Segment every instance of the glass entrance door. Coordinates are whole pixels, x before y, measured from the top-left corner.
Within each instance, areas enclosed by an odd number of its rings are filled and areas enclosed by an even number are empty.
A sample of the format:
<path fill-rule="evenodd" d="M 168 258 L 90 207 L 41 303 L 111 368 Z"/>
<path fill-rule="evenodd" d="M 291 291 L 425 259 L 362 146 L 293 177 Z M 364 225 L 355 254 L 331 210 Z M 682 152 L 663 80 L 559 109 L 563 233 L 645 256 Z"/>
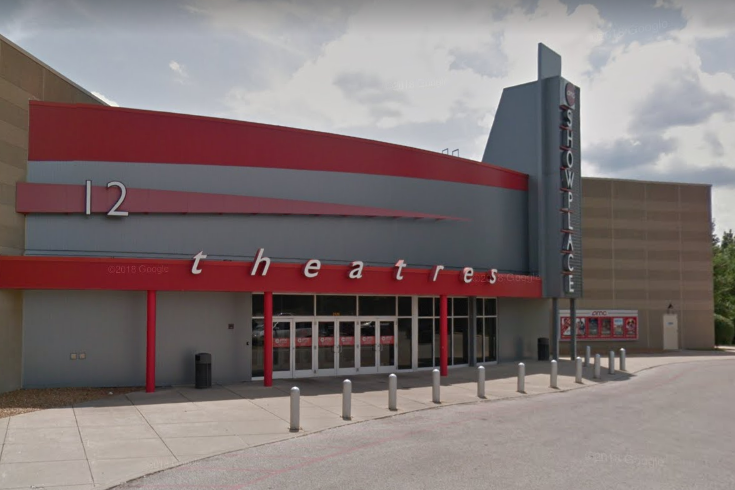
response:
<path fill-rule="evenodd" d="M 337 375 L 355 374 L 357 371 L 357 345 L 355 331 L 356 321 L 338 321 L 338 327 L 339 331 L 338 333 L 339 343 L 337 355 Z"/>
<path fill-rule="evenodd" d="M 310 376 L 314 375 L 313 364 L 313 321 L 286 320 L 274 322 L 273 329 L 273 378 L 289 378 Z"/>
<path fill-rule="evenodd" d="M 355 321 L 318 320 L 317 325 L 318 334 L 317 357 L 317 375 L 342 375 L 355 374 L 357 370 L 356 356 Z"/>
<path fill-rule="evenodd" d="M 396 321 L 392 319 L 387 320 L 327 319 L 306 320 L 297 318 L 273 322 L 273 378 L 289 378 L 313 376 L 314 374 L 326 376 L 391 372 L 396 371 Z"/>
<path fill-rule="evenodd" d="M 393 373 L 396 369 L 396 322 L 392 320 L 380 320 L 379 322 L 378 369 L 379 372 Z"/>
<path fill-rule="evenodd" d="M 293 363 L 293 377 L 300 377 L 313 376 L 314 372 L 313 365 L 313 321 L 301 321 L 297 320 L 292 323 L 292 343 L 293 347 L 292 351 Z"/>
<path fill-rule="evenodd" d="M 292 320 L 273 322 L 273 378 L 289 378 L 293 377 L 292 370 L 292 350 L 291 333 Z"/>
<path fill-rule="evenodd" d="M 339 347 L 336 341 L 336 334 L 335 321 L 330 320 L 328 321 L 317 321 L 318 342 L 317 349 L 317 374 L 322 375 L 332 375 L 336 374 L 335 365 L 337 353 Z"/>
<path fill-rule="evenodd" d="M 396 357 L 395 353 L 396 323 L 394 320 L 373 320 L 360 322 L 360 331 L 358 351 L 359 351 L 358 372 L 362 374 L 385 372 L 393 372 L 395 369 Z"/>
<path fill-rule="evenodd" d="M 377 373 L 377 357 L 378 355 L 376 333 L 376 321 L 361 321 L 359 324 L 358 352 L 359 352 L 357 371 L 362 374 Z"/>

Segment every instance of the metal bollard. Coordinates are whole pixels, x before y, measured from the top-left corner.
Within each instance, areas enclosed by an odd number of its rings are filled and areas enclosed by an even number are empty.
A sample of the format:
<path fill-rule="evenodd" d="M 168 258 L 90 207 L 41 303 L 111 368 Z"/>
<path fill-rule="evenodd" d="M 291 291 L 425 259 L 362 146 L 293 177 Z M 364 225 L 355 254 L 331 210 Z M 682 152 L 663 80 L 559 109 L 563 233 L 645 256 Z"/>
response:
<path fill-rule="evenodd" d="M 620 370 L 622 371 L 626 371 L 626 352 L 625 348 L 621 348 L 620 351 Z"/>
<path fill-rule="evenodd" d="M 343 381 L 343 388 L 342 411 L 342 418 L 345 420 L 351 420 L 351 401 L 352 385 L 351 380 L 347 379 Z"/>
<path fill-rule="evenodd" d="M 389 399 L 388 406 L 389 410 L 393 411 L 397 411 L 397 378 L 396 374 L 390 374 L 388 378 L 389 378 Z"/>
<path fill-rule="evenodd" d="M 583 363 L 582 358 L 578 356 L 576 359 L 576 365 L 575 382 L 581 384 L 582 384 L 582 373 Z"/>
<path fill-rule="evenodd" d="M 601 376 L 601 359 L 600 354 L 596 354 L 594 360 L 594 378 L 598 380 Z"/>
<path fill-rule="evenodd" d="M 590 362 L 591 354 L 591 348 L 590 346 L 586 346 L 585 354 L 584 365 L 585 367 L 589 366 Z"/>
<path fill-rule="evenodd" d="M 609 353 L 609 374 L 615 374 L 615 355 L 614 351 L 611 350 Z"/>
<path fill-rule="evenodd" d="M 300 426 L 299 422 L 300 418 L 300 391 L 298 387 L 292 387 L 290 391 L 290 425 L 289 430 L 292 432 L 297 432 L 300 430 Z"/>
<path fill-rule="evenodd" d="M 432 401 L 437 404 L 440 403 L 440 372 L 437 368 L 432 371 Z"/>
<path fill-rule="evenodd" d="M 477 387 L 477 397 L 485 399 L 485 366 L 479 366 L 477 370 L 478 374 Z"/>
<path fill-rule="evenodd" d="M 525 393 L 525 364 L 521 362 L 518 366 L 518 386 L 517 391 L 521 393 Z"/>
<path fill-rule="evenodd" d="M 550 383 L 550 387 L 553 388 L 557 389 L 558 387 L 558 364 L 556 360 L 551 360 L 551 370 Z"/>

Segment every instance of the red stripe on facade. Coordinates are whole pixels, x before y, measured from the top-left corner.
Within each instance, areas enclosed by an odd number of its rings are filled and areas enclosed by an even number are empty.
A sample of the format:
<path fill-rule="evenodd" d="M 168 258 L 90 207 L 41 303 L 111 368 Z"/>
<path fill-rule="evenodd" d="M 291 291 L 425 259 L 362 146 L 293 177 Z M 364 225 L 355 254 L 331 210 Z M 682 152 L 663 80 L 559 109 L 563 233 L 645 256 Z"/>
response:
<path fill-rule="evenodd" d="M 430 269 L 403 269 L 403 281 L 395 280 L 395 268 L 379 267 L 365 267 L 362 279 L 348 279 L 349 265 L 323 265 L 317 277 L 308 279 L 303 273 L 303 264 L 272 262 L 266 276 L 250 276 L 252 262 L 240 262 L 205 260 L 200 262 L 201 274 L 191 274 L 193 260 L 130 259 L 73 257 L 0 257 L 0 289 L 105 290 L 176 291 L 255 292 L 265 291 L 303 293 L 317 293 L 403 295 L 432 295 L 541 298 L 543 282 L 538 277 L 507 274 L 498 274 L 496 282 L 491 285 L 478 270 L 472 283 L 466 284 L 461 280 L 461 271 L 441 271 L 436 282 L 432 282 Z"/>
<path fill-rule="evenodd" d="M 118 210 L 134 213 L 219 214 L 256 214 L 381 217 L 468 221 L 464 218 L 370 207 L 284 199 L 165 190 L 127 188 L 126 196 Z M 16 192 L 16 211 L 23 214 L 38 213 L 85 213 L 85 185 L 46 184 L 38 183 L 17 183 Z M 91 213 L 106 213 L 112 209 L 120 197 L 120 190 L 116 187 L 109 188 L 93 185 L 91 192 Z"/>
<path fill-rule="evenodd" d="M 189 164 L 254 167 L 337 172 L 405 177 L 481 185 L 528 191 L 528 175 L 519 172 L 474 161 L 418 149 L 357 138 L 277 126 L 195 116 L 78 104 L 64 104 L 30 101 L 29 161 L 90 161 Z"/>

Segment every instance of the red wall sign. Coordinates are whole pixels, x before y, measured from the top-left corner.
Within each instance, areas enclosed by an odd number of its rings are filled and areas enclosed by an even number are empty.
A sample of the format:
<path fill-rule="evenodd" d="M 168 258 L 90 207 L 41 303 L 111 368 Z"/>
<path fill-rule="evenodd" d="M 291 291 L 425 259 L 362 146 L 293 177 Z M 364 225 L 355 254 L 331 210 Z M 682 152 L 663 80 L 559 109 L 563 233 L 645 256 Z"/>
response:
<path fill-rule="evenodd" d="M 435 282 L 431 270 L 406 267 L 402 269 L 403 280 L 395 280 L 395 267 L 365 267 L 362 278 L 357 280 L 348 278 L 349 265 L 322 265 L 317 278 L 304 277 L 302 264 L 272 262 L 266 276 L 250 274 L 253 262 L 239 262 L 207 260 L 200 274 L 191 274 L 192 260 L 128 259 L 76 257 L 2 256 L 0 260 L 0 289 L 120 290 L 261 292 L 266 291 L 314 293 L 373 294 L 398 295 L 436 295 L 494 297 L 514 297 L 541 298 L 541 279 L 537 277 L 498 273 L 495 283 L 490 282 L 478 272 L 470 283 L 462 282 L 459 271 L 445 270 L 439 271 Z"/>

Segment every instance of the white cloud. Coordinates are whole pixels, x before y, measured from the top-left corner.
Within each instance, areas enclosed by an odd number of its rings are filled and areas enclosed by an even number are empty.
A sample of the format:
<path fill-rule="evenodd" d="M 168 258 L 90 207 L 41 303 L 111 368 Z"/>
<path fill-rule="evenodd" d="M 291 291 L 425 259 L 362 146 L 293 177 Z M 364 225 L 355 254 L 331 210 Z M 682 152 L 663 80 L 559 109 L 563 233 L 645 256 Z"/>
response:
<path fill-rule="evenodd" d="M 92 91 L 91 93 L 96 97 L 104 102 L 110 106 L 117 107 L 119 107 L 119 104 L 113 100 L 96 91 Z"/>
<path fill-rule="evenodd" d="M 357 2 L 352 9 L 333 9 L 323 2 L 306 11 L 288 2 L 275 2 L 275 9 L 250 2 L 222 1 L 217 10 L 197 2 L 218 29 L 237 30 L 297 58 L 298 68 L 274 78 L 265 90 L 235 83 L 225 98 L 231 117 L 361 136 L 371 128 L 402 129 L 431 124 L 462 124 L 466 132 L 461 155 L 479 160 L 502 88 L 535 80 L 537 42 L 543 42 L 562 55 L 564 76 L 582 87 L 582 149 L 602 148 L 619 149 L 629 152 L 645 147 L 647 154 L 638 167 L 626 161 L 612 167 L 601 167 L 601 162 L 615 159 L 585 160 L 585 174 L 664 180 L 686 179 L 699 168 L 710 177 L 735 169 L 735 119 L 727 112 L 701 110 L 687 113 L 688 105 L 703 101 L 735 99 L 735 77 L 727 72 L 705 73 L 696 42 L 735 34 L 735 3 L 712 0 L 659 0 L 659 8 L 681 13 L 685 24 L 656 22 L 656 29 L 642 29 L 640 42 L 629 27 L 625 37 L 611 34 L 611 25 L 594 6 L 583 4 L 571 10 L 559 0 L 540 0 L 534 11 L 523 7 L 520 0 L 440 2 Z M 318 47 L 294 44 L 287 34 L 294 18 L 306 25 L 325 12 L 331 35 Z M 729 186 L 715 190 L 720 226 L 735 227 L 735 197 Z M 446 144 L 426 137 L 421 143 L 424 148 L 440 151 Z M 670 86 L 677 84 L 695 89 L 691 96 Z M 647 111 L 648 130 L 640 124 L 641 110 Z M 666 89 L 666 94 L 682 95 L 665 100 L 660 92 Z M 726 180 L 717 180 L 720 186 L 732 185 Z M 609 53 L 608 59 L 599 59 L 600 52 Z"/>
<path fill-rule="evenodd" d="M 647 44 L 634 43 L 617 47 L 606 65 L 583 86 L 583 137 L 586 146 L 609 146 L 615 141 L 636 140 L 653 136 L 672 141 L 676 151 L 663 151 L 651 159 L 645 169 L 627 168 L 615 176 L 653 178 L 660 180 L 701 179 L 715 185 L 713 210 L 716 218 L 718 232 L 735 226 L 735 139 L 735 119 L 732 113 L 732 104 L 735 99 L 735 77 L 723 72 L 711 74 L 704 71 L 696 46 L 699 39 L 735 33 L 734 23 L 714 22 L 714 4 L 677 1 L 675 6 L 681 8 L 687 25 Z M 608 175 L 616 169 L 586 166 L 586 174 Z M 733 18 L 732 3 L 717 2 L 718 7 L 722 5 L 722 18 Z M 668 90 L 676 85 L 687 87 L 688 91 Z M 657 121 L 658 129 L 646 128 L 651 120 Z M 620 162 L 619 168 L 626 168 L 625 162 Z M 661 91 L 673 96 L 667 99 Z"/>
<path fill-rule="evenodd" d="M 389 4 L 367 3 L 347 19 L 345 32 L 324 46 L 317 56 L 309 58 L 289 77 L 265 90 L 253 91 L 246 87 L 234 87 L 226 98 L 236 117 L 331 131 L 346 132 L 363 126 L 392 127 L 422 123 L 447 122 L 454 117 L 469 117 L 478 126 L 494 110 L 503 87 L 535 79 L 537 42 L 543 41 L 563 53 L 570 61 L 565 68 L 569 78 L 578 79 L 588 68 L 587 60 L 593 48 L 602 41 L 602 20 L 594 7 L 581 6 L 568 16 L 566 6 L 555 0 L 542 0 L 534 14 L 527 15 L 516 2 L 506 1 L 504 14 L 480 0 L 463 2 L 460 9 L 455 4 L 438 3 L 421 10 L 409 1 Z M 487 127 L 482 139 L 470 134 L 472 148 L 464 148 L 463 155 L 479 158 L 484 147 Z M 474 68 L 472 63 L 484 57 L 495 60 L 495 66 Z M 447 18 L 446 28 L 441 27 L 442 18 Z M 562 23 L 570 28 L 558 29 Z"/>
<path fill-rule="evenodd" d="M 335 2 L 331 0 L 311 0 L 307 2 L 297 2 L 285 0 L 270 0 L 266 2 L 259 0 L 193 0 L 185 8 L 189 11 L 203 16 L 209 20 L 216 31 L 233 31 L 259 41 L 265 45 L 279 49 L 281 56 L 285 53 L 299 57 L 309 56 L 326 39 L 337 29 L 341 29 L 347 13 L 355 8 L 352 2 Z"/>
<path fill-rule="evenodd" d="M 171 60 L 168 65 L 173 72 L 177 74 L 177 81 L 183 81 L 183 79 L 188 78 L 188 74 L 185 68 L 185 66 L 174 60 Z"/>
<path fill-rule="evenodd" d="M 735 26 L 735 2 L 727 0 L 658 0 L 658 5 L 668 8 L 680 9 L 687 24 L 685 28 L 676 33 L 677 37 L 686 41 L 691 41 L 696 39 L 721 37 L 733 32 L 733 26 Z"/>

